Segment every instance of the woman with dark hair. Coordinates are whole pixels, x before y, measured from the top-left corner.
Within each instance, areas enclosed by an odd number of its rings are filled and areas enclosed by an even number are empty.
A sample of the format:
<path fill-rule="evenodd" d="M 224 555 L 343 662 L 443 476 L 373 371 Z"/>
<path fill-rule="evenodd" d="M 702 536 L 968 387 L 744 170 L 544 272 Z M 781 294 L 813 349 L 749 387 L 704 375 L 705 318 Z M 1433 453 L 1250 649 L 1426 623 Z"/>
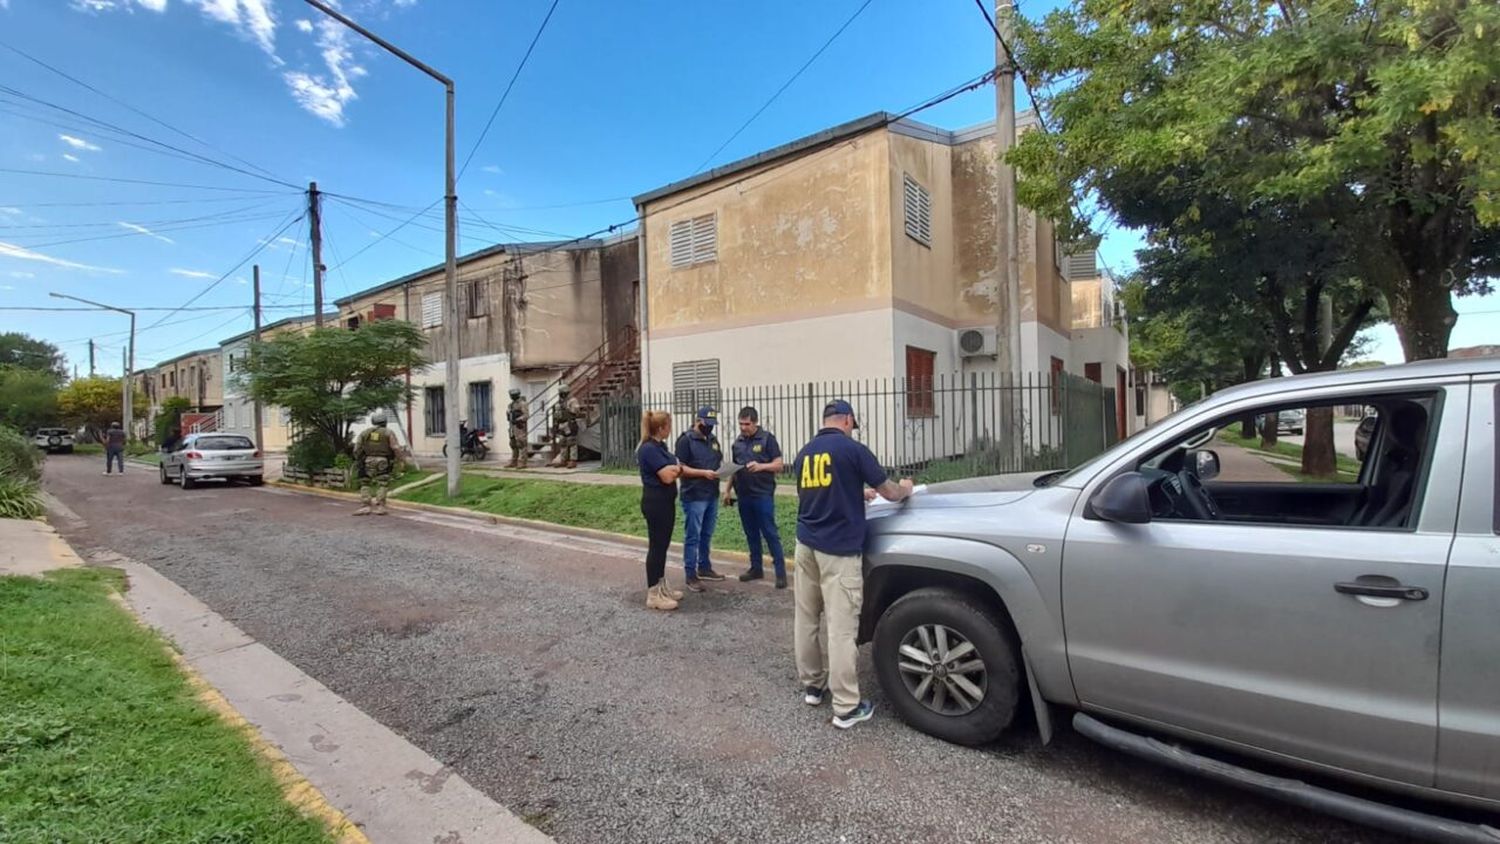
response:
<path fill-rule="evenodd" d="M 646 411 L 642 415 L 640 444 L 636 453 L 642 481 L 641 511 L 648 527 L 648 550 L 646 558 L 647 608 L 662 611 L 676 610 L 683 595 L 670 587 L 665 576 L 666 557 L 675 525 L 677 490 L 676 483 L 683 470 L 665 441 L 671 430 L 671 415 L 661 411 Z"/>

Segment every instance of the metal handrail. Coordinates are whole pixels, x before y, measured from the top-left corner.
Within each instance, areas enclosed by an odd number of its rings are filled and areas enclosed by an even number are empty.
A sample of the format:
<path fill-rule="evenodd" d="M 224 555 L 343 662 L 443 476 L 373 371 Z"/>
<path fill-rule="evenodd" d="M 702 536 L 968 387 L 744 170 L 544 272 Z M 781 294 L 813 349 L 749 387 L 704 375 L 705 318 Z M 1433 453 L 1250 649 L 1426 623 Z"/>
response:
<path fill-rule="evenodd" d="M 592 386 L 591 379 L 622 354 L 627 354 L 635 349 L 637 341 L 637 331 L 634 325 L 625 325 L 614 337 L 608 338 L 581 360 L 571 365 L 527 403 L 529 416 L 527 434 L 528 442 L 535 440 L 538 433 L 544 434 L 550 429 L 549 410 L 555 402 L 549 403 L 547 397 L 555 394 L 556 389 L 566 382 L 574 393 L 583 391 L 580 389 L 572 389 L 574 382 L 582 382 L 584 386 Z"/>

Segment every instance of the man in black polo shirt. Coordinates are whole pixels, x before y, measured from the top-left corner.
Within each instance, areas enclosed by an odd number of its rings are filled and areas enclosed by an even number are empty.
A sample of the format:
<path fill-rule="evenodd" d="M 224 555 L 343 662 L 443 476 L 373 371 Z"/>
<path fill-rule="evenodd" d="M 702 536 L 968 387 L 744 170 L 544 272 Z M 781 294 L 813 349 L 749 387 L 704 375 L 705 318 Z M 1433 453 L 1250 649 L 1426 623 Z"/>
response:
<path fill-rule="evenodd" d="M 750 570 L 738 577 L 742 583 L 764 578 L 762 546 L 763 539 L 772 557 L 776 588 L 783 589 L 787 586 L 784 552 L 775 518 L 776 474 L 782 470 L 784 463 L 781 449 L 775 436 L 760 426 L 757 408 L 747 405 L 739 411 L 738 418 L 740 434 L 732 445 L 733 462 L 743 468 L 734 475 L 732 486 L 733 494 L 738 496 L 738 510 L 749 548 Z M 726 505 L 731 500 L 726 490 Z"/>
<path fill-rule="evenodd" d="M 704 591 L 702 581 L 721 581 L 726 578 L 711 568 L 710 547 L 718 516 L 719 496 L 718 478 L 695 477 L 686 473 L 679 482 L 681 507 L 684 514 L 684 566 L 687 589 L 696 592 Z M 722 466 L 722 455 L 719 442 L 714 434 L 718 414 L 712 407 L 704 406 L 698 410 L 694 427 L 682 434 L 676 442 L 675 455 L 682 465 L 693 469 L 717 471 Z"/>
<path fill-rule="evenodd" d="M 894 502 L 910 496 L 913 483 L 908 479 L 892 482 L 872 452 L 849 435 L 858 425 L 852 408 L 847 401 L 836 400 L 824 406 L 822 430 L 800 451 L 795 464 L 799 499 L 797 535 L 794 634 L 795 660 L 807 705 L 820 705 L 830 689 L 833 697 L 833 725 L 844 730 L 873 716 L 873 705 L 860 697 L 856 668 L 857 650 L 856 640 L 862 600 L 862 555 L 866 533 L 865 504 L 877 493 Z M 827 628 L 826 652 L 819 640 L 820 628 Z"/>

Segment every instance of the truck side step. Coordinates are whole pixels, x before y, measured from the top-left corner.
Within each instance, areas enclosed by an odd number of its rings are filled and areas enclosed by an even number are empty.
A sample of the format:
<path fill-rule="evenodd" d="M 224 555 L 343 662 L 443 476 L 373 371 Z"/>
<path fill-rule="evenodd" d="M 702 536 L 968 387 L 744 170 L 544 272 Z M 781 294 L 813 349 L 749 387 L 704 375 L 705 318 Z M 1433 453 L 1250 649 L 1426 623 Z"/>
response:
<path fill-rule="evenodd" d="M 1072 720 L 1075 731 L 1101 744 L 1140 758 L 1221 782 L 1255 791 L 1278 800 L 1386 831 L 1435 841 L 1468 844 L 1500 844 L 1500 830 L 1490 826 L 1456 821 L 1359 798 L 1315 786 L 1293 779 L 1265 774 L 1201 755 L 1177 746 L 1108 725 L 1079 711 Z"/>

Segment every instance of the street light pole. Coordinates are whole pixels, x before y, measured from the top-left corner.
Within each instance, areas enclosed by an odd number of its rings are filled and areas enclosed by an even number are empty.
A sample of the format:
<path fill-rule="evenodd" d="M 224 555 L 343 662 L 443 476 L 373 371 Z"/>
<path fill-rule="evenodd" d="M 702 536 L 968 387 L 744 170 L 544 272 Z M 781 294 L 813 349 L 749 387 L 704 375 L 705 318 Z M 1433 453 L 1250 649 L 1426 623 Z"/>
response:
<path fill-rule="evenodd" d="M 125 371 L 122 380 L 122 408 L 123 422 L 127 437 L 131 437 L 133 430 L 133 390 L 131 382 L 134 369 L 136 322 L 136 313 L 131 310 L 116 307 L 69 295 L 52 292 L 48 294 L 54 298 L 76 301 L 102 309 L 126 314 L 130 319 L 130 335 L 124 363 Z"/>
<path fill-rule="evenodd" d="M 445 406 L 447 493 L 450 498 L 459 493 L 461 445 L 459 433 L 459 389 L 460 321 L 456 277 L 456 213 L 457 209 L 454 130 L 455 90 L 452 80 L 319 0 L 304 0 L 308 4 L 343 24 L 422 72 L 444 85 L 446 94 L 445 155 L 445 305 L 445 355 L 446 373 Z"/>

